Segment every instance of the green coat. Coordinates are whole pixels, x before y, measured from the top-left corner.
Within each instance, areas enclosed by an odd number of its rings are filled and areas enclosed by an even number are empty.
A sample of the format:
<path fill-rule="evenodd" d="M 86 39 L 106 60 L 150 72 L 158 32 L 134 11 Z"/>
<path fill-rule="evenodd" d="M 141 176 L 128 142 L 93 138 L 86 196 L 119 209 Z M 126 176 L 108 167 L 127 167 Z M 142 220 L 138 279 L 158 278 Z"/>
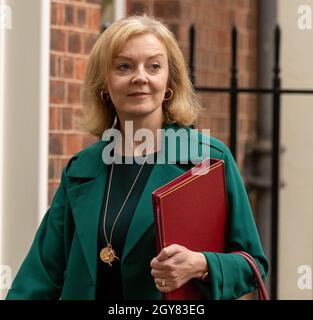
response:
<path fill-rule="evenodd" d="M 33 243 L 8 292 L 7 299 L 95 299 L 97 275 L 97 247 L 99 218 L 104 195 L 107 167 L 102 160 L 102 151 L 107 142 L 100 140 L 72 157 L 62 174 L 61 182 L 51 205 L 44 217 L 34 239 Z M 153 222 L 152 191 L 183 173 L 184 169 L 174 163 L 154 165 L 141 197 L 137 205 L 127 236 L 121 262 L 122 281 L 125 299 L 161 299 L 160 293 L 156 288 L 151 273 L 150 262 L 156 254 L 155 243 L 155 230 Z M 210 151 L 211 158 L 223 159 L 225 164 L 229 217 L 229 230 L 227 251 L 244 250 L 253 255 L 260 267 L 264 279 L 268 270 L 267 261 L 262 249 L 245 189 L 237 167 L 228 148 L 221 142 L 213 138 L 209 142 L 207 137 L 196 131 L 188 129 L 189 142 L 198 139 L 198 143 L 207 144 L 206 152 Z M 211 277 L 211 284 L 194 280 L 207 298 L 218 299 L 233 299 L 255 289 L 250 268 L 242 257 L 234 254 L 224 253 L 204 252 Z M 195 156 L 181 157 L 178 145 L 175 156 L 177 162 L 184 160 L 194 160 Z M 165 125 L 165 129 L 177 130 L 181 127 L 173 125 Z M 167 151 L 164 158 L 169 159 Z"/>

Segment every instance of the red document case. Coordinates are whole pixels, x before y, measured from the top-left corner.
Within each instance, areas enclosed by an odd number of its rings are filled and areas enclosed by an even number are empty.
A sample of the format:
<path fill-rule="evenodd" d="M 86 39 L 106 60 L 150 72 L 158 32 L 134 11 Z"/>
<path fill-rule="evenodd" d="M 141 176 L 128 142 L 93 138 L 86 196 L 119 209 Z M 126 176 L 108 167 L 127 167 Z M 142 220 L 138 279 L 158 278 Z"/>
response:
<path fill-rule="evenodd" d="M 161 187 L 155 190 L 152 194 L 157 243 L 157 251 L 172 244 L 179 244 L 193 251 L 225 252 L 226 217 L 227 213 L 226 202 L 226 193 L 224 167 L 224 161 L 216 159 L 206 159 L 193 168 Z M 191 279 L 190 281 L 178 289 L 164 295 L 165 300 L 187 300 L 202 299 L 201 293 Z"/>

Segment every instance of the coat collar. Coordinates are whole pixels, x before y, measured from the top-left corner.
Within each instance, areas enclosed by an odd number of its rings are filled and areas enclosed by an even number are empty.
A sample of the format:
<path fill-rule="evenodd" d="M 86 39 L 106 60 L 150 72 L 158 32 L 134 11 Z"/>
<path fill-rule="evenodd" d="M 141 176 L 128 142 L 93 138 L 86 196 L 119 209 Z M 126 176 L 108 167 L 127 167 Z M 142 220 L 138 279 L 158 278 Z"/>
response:
<path fill-rule="evenodd" d="M 77 233 L 81 243 L 82 248 L 92 279 L 96 284 L 97 260 L 97 254 L 98 226 L 106 183 L 107 167 L 102 160 L 102 153 L 104 146 L 109 142 L 99 141 L 97 143 L 82 151 L 72 158 L 68 167 L 67 175 L 73 181 L 77 181 L 68 191 Z M 128 231 L 122 258 L 122 266 L 125 259 L 136 245 L 141 238 L 153 224 L 152 192 L 159 187 L 172 180 L 185 171 L 176 164 L 180 162 L 185 163 L 198 161 L 210 155 L 205 153 L 201 158 L 198 154 L 189 153 L 185 154 L 180 153 L 181 148 L 178 144 L 175 151 L 167 147 L 167 141 L 163 139 L 163 147 L 158 157 L 158 162 L 154 165 L 142 194 L 139 200 Z M 189 136 L 188 143 L 196 143 L 209 144 L 208 137 L 200 136 L 197 131 L 186 128 Z M 171 129 L 175 132 L 183 127 L 166 124 L 163 127 L 167 134 Z"/>

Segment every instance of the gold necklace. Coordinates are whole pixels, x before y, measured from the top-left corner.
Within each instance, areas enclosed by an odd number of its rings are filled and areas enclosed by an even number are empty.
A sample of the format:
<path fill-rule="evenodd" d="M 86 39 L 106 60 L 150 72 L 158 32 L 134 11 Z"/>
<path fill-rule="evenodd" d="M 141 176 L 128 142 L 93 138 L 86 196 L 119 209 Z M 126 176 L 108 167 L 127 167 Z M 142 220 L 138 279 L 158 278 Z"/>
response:
<path fill-rule="evenodd" d="M 113 161 L 109 180 L 107 196 L 105 206 L 104 219 L 103 226 L 105 238 L 107 244 L 100 252 L 100 258 L 103 262 L 108 263 L 111 267 L 112 265 L 111 263 L 116 259 L 120 260 L 119 259 L 116 255 L 116 253 L 112 246 L 112 237 L 114 228 L 117 221 L 130 195 L 141 172 L 149 154 L 148 155 L 148 151 L 143 162 L 139 170 L 129 191 L 116 217 L 113 224 L 112 228 L 111 229 L 110 240 L 109 242 L 107 237 L 106 230 L 106 218 L 108 203 L 110 192 L 112 177 L 113 170 L 114 166 L 114 161 Z M 157 138 L 156 141 L 157 143 Z M 154 145 L 155 146 L 156 142 Z"/>

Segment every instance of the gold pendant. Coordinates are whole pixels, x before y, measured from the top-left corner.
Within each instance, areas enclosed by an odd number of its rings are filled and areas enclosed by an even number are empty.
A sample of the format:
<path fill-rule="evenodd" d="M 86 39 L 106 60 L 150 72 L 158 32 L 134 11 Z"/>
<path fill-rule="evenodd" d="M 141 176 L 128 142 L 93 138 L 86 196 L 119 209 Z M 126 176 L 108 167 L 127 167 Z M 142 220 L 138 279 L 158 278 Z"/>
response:
<path fill-rule="evenodd" d="M 111 245 L 112 244 L 108 244 L 107 246 L 103 248 L 100 252 L 100 257 L 103 262 L 107 263 L 111 266 L 112 266 L 111 262 L 112 262 L 116 259 L 120 259 L 117 257 L 115 252 Z"/>

